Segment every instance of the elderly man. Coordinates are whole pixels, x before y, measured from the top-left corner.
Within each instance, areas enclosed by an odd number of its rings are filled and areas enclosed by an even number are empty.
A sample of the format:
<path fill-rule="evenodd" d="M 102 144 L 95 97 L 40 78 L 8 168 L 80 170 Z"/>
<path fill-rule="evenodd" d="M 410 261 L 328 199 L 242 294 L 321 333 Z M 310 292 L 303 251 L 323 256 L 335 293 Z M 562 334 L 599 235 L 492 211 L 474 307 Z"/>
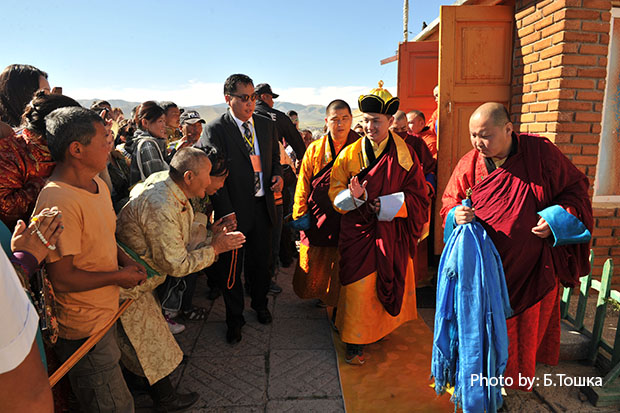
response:
<path fill-rule="evenodd" d="M 380 87 L 359 98 L 359 108 L 363 115 L 366 136 L 345 148 L 335 160 L 332 171 L 329 195 L 336 210 L 342 213 L 339 238 L 341 288 L 336 322 L 342 341 L 346 343 L 346 362 L 353 364 L 364 364 L 363 345 L 378 341 L 403 323 L 417 317 L 413 264 L 412 259 L 426 219 L 429 202 L 422 170 L 412 149 L 398 136 L 388 131 L 399 104 L 398 98 L 393 98 L 380 81 Z"/>
<path fill-rule="evenodd" d="M 170 158 L 172 158 L 176 152 L 185 147 L 191 146 L 197 143 L 202 134 L 203 126 L 206 122 L 202 119 L 200 113 L 194 110 L 183 111 L 180 117 L 180 123 L 182 135 L 182 138 L 169 144 L 168 149 Z"/>
<path fill-rule="evenodd" d="M 504 377 L 514 378 L 514 388 L 528 389 L 519 385 L 518 377 L 534 378 L 536 361 L 553 365 L 558 363 L 560 338 L 559 283 L 572 286 L 576 285 L 579 277 L 589 273 L 588 243 L 593 222 L 591 205 L 588 194 L 589 180 L 548 139 L 533 135 L 515 133 L 506 108 L 498 103 L 485 103 L 476 109 L 469 121 L 470 136 L 473 149 L 459 161 L 444 192 L 441 212 L 448 235 L 455 225 L 471 222 L 475 217 L 483 225 L 496 247 L 502 259 L 510 301 L 515 316 L 507 320 L 509 343 L 509 358 Z M 471 192 L 472 208 L 462 206 L 461 201 Z"/>
<path fill-rule="evenodd" d="M 189 198 L 204 197 L 210 185 L 211 162 L 205 152 L 196 148 L 183 148 L 171 159 L 170 170 L 152 174 L 144 183 L 139 194 L 129 201 L 119 214 L 117 228 L 117 238 L 121 245 L 144 262 L 150 277 L 143 285 L 122 291 L 120 296 L 134 299 L 133 303 L 121 317 L 124 334 L 121 341 L 124 365 L 135 375 L 146 378 L 150 386 L 150 393 L 158 408 L 166 411 L 187 408 L 198 400 L 197 393 L 179 394 L 174 391 L 169 376 L 182 360 L 183 354 L 171 333 L 153 291 L 167 276 L 182 277 L 211 265 L 219 254 L 241 247 L 245 239 L 242 233 L 234 232 L 227 233 L 224 227 L 220 225 L 211 236 L 203 240 L 195 240 L 191 238 L 194 215 Z"/>

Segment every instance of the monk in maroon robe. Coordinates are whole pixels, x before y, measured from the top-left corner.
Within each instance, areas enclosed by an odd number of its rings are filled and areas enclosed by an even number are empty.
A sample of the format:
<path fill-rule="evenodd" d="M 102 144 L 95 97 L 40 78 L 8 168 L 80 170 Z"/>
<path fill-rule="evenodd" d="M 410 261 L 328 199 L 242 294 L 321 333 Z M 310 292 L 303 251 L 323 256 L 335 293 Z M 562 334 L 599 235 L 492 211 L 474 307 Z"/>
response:
<path fill-rule="evenodd" d="M 509 359 L 504 377 L 514 378 L 514 388 L 519 388 L 518 376 L 534 377 L 536 361 L 554 365 L 558 363 L 560 338 L 559 285 L 576 286 L 579 277 L 589 273 L 589 232 L 593 226 L 592 209 L 588 194 L 589 183 L 586 177 L 546 138 L 526 134 L 516 135 L 503 104 L 487 103 L 478 108 L 470 118 L 470 136 L 474 149 L 466 154 L 458 163 L 443 194 L 441 215 L 446 226 L 471 222 L 475 217 L 483 226 L 493 241 L 501 257 L 514 316 L 507 320 L 509 341 Z M 586 237 L 564 240 L 563 234 L 570 230 L 569 221 L 587 233 Z M 460 205 L 471 188 L 473 208 Z M 563 218 L 547 222 L 541 215 L 548 216 L 549 209 Z"/>
<path fill-rule="evenodd" d="M 365 136 L 345 148 L 338 156 L 333 165 L 329 194 L 336 210 L 342 213 L 339 238 L 341 288 L 336 323 L 342 340 L 347 346 L 346 362 L 353 364 L 364 364 L 363 345 L 378 341 L 406 321 L 416 318 L 415 283 L 412 259 L 427 215 L 428 201 L 427 192 L 419 162 L 413 150 L 397 135 L 390 133 L 389 129 L 399 101 L 380 86 L 367 95 L 361 96 L 358 102 L 364 121 Z"/>

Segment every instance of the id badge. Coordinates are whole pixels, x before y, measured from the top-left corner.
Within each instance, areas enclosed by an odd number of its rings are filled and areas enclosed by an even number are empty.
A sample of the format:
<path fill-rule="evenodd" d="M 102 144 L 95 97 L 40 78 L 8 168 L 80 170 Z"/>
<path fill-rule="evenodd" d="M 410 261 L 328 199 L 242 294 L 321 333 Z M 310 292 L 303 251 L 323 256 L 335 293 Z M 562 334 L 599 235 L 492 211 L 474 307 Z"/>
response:
<path fill-rule="evenodd" d="M 262 172 L 261 162 L 260 157 L 259 155 L 250 155 L 250 157 L 254 172 Z"/>

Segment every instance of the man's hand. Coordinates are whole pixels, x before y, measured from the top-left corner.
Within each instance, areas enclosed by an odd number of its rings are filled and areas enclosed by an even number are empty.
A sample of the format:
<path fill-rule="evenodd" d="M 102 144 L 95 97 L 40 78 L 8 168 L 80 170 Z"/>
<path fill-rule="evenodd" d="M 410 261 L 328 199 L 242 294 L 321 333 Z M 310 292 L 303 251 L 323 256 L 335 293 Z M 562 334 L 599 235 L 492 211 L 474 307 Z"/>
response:
<path fill-rule="evenodd" d="M 274 177 L 273 175 L 271 182 L 272 184 L 270 188 L 273 192 L 281 192 L 283 188 L 284 184 L 283 180 L 281 176 L 275 175 Z"/>
<path fill-rule="evenodd" d="M 455 222 L 458 225 L 466 224 L 472 222 L 474 218 L 474 213 L 475 209 L 461 205 L 456 207 L 454 215 Z"/>
<path fill-rule="evenodd" d="M 31 222 L 28 226 L 21 220 L 18 221 L 11 239 L 11 248 L 13 252 L 18 251 L 25 251 L 31 253 L 37 260 L 40 264 L 46 258 L 51 248 L 55 248 L 58 239 L 64 228 L 62 224 L 62 214 L 58 211 L 57 207 L 52 207 L 51 209 L 45 208 L 37 215 L 33 218 Z M 49 247 L 43 242 L 44 238 L 48 243 Z M 43 239 L 39 239 L 38 230 Z"/>
<path fill-rule="evenodd" d="M 220 232 L 235 231 L 237 228 L 237 224 L 236 213 L 231 213 L 231 214 L 224 216 L 214 223 L 211 229 L 214 234 Z"/>
<path fill-rule="evenodd" d="M 211 245 L 217 255 L 229 251 L 241 248 L 245 242 L 245 237 L 243 233 L 235 231 L 236 232 L 220 232 L 214 235 Z"/>
<path fill-rule="evenodd" d="M 147 276 L 146 272 L 143 267 L 139 268 L 138 266 L 132 265 L 131 266 L 127 266 L 118 271 L 117 285 L 125 289 L 132 288 L 143 283 L 146 280 Z"/>
<path fill-rule="evenodd" d="M 532 233 L 539 237 L 544 239 L 549 237 L 551 234 L 551 230 L 548 224 L 545 219 L 541 217 L 538 222 L 536 226 L 531 229 Z"/>
<path fill-rule="evenodd" d="M 377 198 L 373 200 L 368 204 L 371 212 L 377 214 L 380 212 L 381 206 L 381 202 L 379 198 Z"/>
<path fill-rule="evenodd" d="M 365 193 L 365 190 L 367 185 L 367 181 L 364 181 L 360 186 L 359 180 L 357 176 L 353 176 L 355 177 L 352 177 L 350 182 L 348 186 L 348 188 L 352 196 L 357 199 L 362 199 Z"/>
<path fill-rule="evenodd" d="M 119 250 L 117 255 L 118 259 L 119 266 L 123 268 L 132 266 L 136 267 L 141 271 L 145 273 L 146 273 L 146 270 L 143 265 L 140 264 L 135 261 L 130 257 L 119 247 L 118 248 Z"/>

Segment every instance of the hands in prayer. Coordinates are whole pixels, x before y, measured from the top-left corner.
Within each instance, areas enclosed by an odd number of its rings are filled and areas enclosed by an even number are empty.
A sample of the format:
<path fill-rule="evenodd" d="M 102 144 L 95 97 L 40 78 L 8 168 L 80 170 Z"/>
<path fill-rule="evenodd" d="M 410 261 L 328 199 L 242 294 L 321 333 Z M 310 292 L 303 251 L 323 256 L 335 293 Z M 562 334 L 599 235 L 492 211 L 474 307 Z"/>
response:
<path fill-rule="evenodd" d="M 241 248 L 245 242 L 245 237 L 243 233 L 236 231 L 231 232 L 227 232 L 225 227 L 224 230 L 214 234 L 214 236 L 211 245 L 217 255 L 222 253 Z"/>

